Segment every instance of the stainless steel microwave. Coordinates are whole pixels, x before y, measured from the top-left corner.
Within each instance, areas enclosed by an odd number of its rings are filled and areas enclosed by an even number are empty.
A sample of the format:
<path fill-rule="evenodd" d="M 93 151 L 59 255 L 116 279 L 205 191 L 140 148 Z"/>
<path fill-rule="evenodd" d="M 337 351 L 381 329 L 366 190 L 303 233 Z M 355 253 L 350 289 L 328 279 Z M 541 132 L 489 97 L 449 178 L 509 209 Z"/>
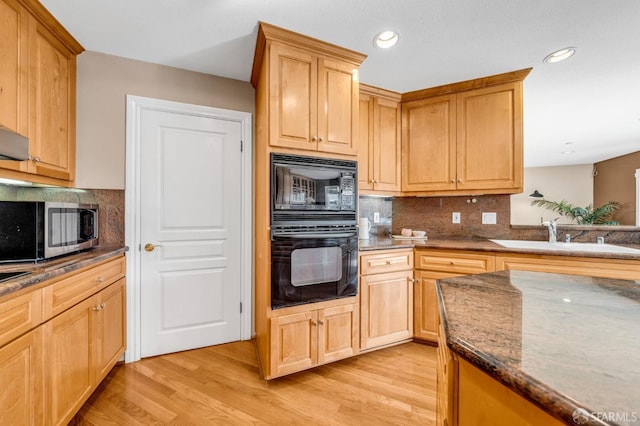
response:
<path fill-rule="evenodd" d="M 98 205 L 71 203 L 17 201 L 0 201 L 0 262 L 35 261 L 43 260 L 91 248 L 98 245 L 98 214 L 99 210 Z"/>

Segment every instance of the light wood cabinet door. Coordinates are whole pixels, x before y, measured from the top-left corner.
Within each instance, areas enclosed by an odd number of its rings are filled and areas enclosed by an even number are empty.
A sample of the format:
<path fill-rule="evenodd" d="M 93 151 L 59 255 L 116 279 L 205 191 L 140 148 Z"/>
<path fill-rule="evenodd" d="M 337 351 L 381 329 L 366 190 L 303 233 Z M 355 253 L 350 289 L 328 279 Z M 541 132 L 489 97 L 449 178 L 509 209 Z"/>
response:
<path fill-rule="evenodd" d="M 43 326 L 45 348 L 44 352 L 48 365 L 45 376 L 45 415 L 51 424 L 66 424 L 76 413 L 124 352 L 125 346 L 125 279 L 123 278 L 96 294 L 84 300 L 47 322 Z"/>
<path fill-rule="evenodd" d="M 349 304 L 328 308 L 318 311 L 318 364 L 323 364 L 352 356 L 358 354 L 358 317 L 359 313 L 355 304 Z"/>
<path fill-rule="evenodd" d="M 317 311 L 310 311 L 270 318 L 271 334 L 271 361 L 270 376 L 275 377 L 288 374 L 309 368 L 317 364 Z"/>
<path fill-rule="evenodd" d="M 75 55 L 70 51 L 42 24 L 32 18 L 30 22 L 30 83 L 29 87 L 30 115 L 31 120 L 29 129 L 31 164 L 30 169 L 36 174 L 69 181 L 74 179 L 75 165 L 75 102 L 76 62 Z"/>
<path fill-rule="evenodd" d="M 43 409 L 44 405 L 43 382 L 42 330 L 38 328 L 0 348 L 0 381 L 2 388 L 0 395 L 0 425 L 24 425 L 28 424 L 35 425 L 43 423 Z"/>
<path fill-rule="evenodd" d="M 414 336 L 415 338 L 432 342 L 438 342 L 439 307 L 436 285 L 437 279 L 459 276 L 459 274 L 436 273 L 427 271 L 421 271 L 417 270 L 415 273 L 414 300 Z"/>
<path fill-rule="evenodd" d="M 96 295 L 76 305 L 43 325 L 47 366 L 45 377 L 45 403 L 46 409 L 45 416 L 48 424 L 65 424 L 69 421 L 90 395 L 94 389 L 95 377 L 91 349 L 92 333 L 98 312 L 99 297 Z"/>
<path fill-rule="evenodd" d="M 94 323 L 92 343 L 96 385 L 103 379 L 124 353 L 126 345 L 126 312 L 125 289 L 125 279 L 123 278 L 116 283 L 103 290 L 100 294 L 100 310 Z"/>
<path fill-rule="evenodd" d="M 318 62 L 317 83 L 318 103 L 316 107 L 318 121 L 317 125 L 318 151 L 329 153 L 349 155 L 357 155 L 359 107 L 359 86 L 357 78 L 357 72 L 351 64 L 332 59 L 319 57 Z"/>
<path fill-rule="evenodd" d="M 0 50 L 2 57 L 0 64 L 0 124 L 27 137 L 28 131 L 27 111 L 28 103 L 28 75 L 27 71 L 28 55 L 28 15 L 23 7 L 15 0 L 0 0 Z"/>
<path fill-rule="evenodd" d="M 458 93 L 456 98 L 457 106 L 457 190 L 504 189 L 517 189 L 522 188 L 523 159 L 522 124 L 522 82 L 514 82 Z"/>
<path fill-rule="evenodd" d="M 317 138 L 312 140 L 317 134 L 317 104 L 318 100 L 317 81 L 318 61 L 317 57 L 308 52 L 278 43 L 272 43 L 270 52 L 269 105 L 269 125 L 270 131 L 269 144 L 276 147 L 309 150 L 317 150 Z"/>
<path fill-rule="evenodd" d="M 28 100 L 29 90 L 28 56 L 29 48 L 28 41 L 29 21 L 28 12 L 15 0 L 0 0 L 0 52 L 2 52 L 2 59 L 0 63 L 0 125 L 8 128 L 24 136 L 29 136 L 29 121 Z M 0 160 L 0 168 L 26 172 L 28 164 L 26 161 L 20 162 L 8 160 Z"/>
<path fill-rule="evenodd" d="M 368 193 L 379 193 L 392 194 L 401 190 L 401 109 L 399 100 L 392 99 L 360 91 L 360 117 L 358 155 L 359 190 L 372 190 Z M 366 90 L 373 90 L 377 93 L 387 93 L 381 89 L 364 86 Z"/>
<path fill-rule="evenodd" d="M 457 393 L 458 371 L 457 359 L 449 349 L 446 343 L 446 338 L 443 327 L 439 324 L 438 333 L 437 368 L 436 401 L 436 425 L 440 426 L 457 425 Z"/>
<path fill-rule="evenodd" d="M 401 341 L 412 337 L 413 333 L 413 270 L 390 273 L 362 276 L 360 280 L 361 304 L 361 326 L 360 330 L 361 340 L 361 349 L 368 349 Z"/>
<path fill-rule="evenodd" d="M 407 192 L 416 191 L 447 191 L 456 189 L 456 95 L 447 95 L 407 102 L 402 105 L 402 190 Z"/>
<path fill-rule="evenodd" d="M 374 97 L 370 95 L 361 92 L 359 96 L 359 132 L 358 155 L 358 188 L 360 191 L 365 190 L 374 190 L 374 166 L 373 154 L 374 110 Z"/>
<path fill-rule="evenodd" d="M 374 101 L 373 132 L 373 153 L 374 187 L 375 191 L 388 192 L 399 192 L 401 189 L 401 111 L 400 102 L 378 97 Z"/>

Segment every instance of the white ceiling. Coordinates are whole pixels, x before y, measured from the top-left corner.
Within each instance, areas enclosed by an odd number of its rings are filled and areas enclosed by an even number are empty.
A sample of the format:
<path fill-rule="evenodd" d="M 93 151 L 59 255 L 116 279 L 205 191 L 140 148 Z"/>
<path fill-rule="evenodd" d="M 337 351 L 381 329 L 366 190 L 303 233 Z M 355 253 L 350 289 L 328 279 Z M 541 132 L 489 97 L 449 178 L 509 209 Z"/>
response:
<path fill-rule="evenodd" d="M 258 21 L 263 21 L 369 55 L 361 68 L 361 82 L 401 92 L 405 92 L 525 68 L 534 67 L 525 82 L 525 166 L 530 167 L 570 164 L 588 164 L 640 150 L 640 0 L 631 0 L 243 0 L 40 0 L 87 50 L 141 60 L 246 81 L 250 78 Z M 372 40 L 375 34 L 384 29 L 394 29 L 401 35 L 396 48 L 384 51 L 373 47 Z M 576 55 L 565 62 L 548 64 L 541 62 L 548 53 L 569 46 L 578 47 Z M 561 154 L 568 150 L 576 151 L 571 154 Z"/>

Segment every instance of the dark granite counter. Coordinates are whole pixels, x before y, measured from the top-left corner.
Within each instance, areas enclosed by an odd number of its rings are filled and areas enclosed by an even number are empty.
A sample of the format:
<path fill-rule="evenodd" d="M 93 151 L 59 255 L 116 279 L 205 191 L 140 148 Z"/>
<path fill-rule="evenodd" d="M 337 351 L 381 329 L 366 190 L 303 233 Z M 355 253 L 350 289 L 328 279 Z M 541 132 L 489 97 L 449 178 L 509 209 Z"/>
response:
<path fill-rule="evenodd" d="M 577 257 L 587 257 L 609 259 L 619 259 L 640 260 L 640 254 L 628 253 L 611 253 L 574 250 L 554 250 L 526 248 L 528 249 L 510 248 L 504 247 L 489 240 L 439 239 L 413 239 L 407 240 L 377 237 L 372 237 L 368 240 L 359 240 L 359 251 L 365 251 L 398 248 L 418 248 L 448 250 L 461 250 L 500 253 L 513 253 L 547 255 Z M 640 250 L 640 245 L 634 245 L 626 244 L 621 246 L 632 248 Z"/>
<path fill-rule="evenodd" d="M 587 424 L 640 424 L 640 281 L 633 281 L 520 271 L 497 272 L 439 280 L 437 288 L 447 343 L 451 350 L 502 383 L 568 424 L 574 424 L 572 416 L 578 408 L 595 415 Z"/>
<path fill-rule="evenodd" d="M 29 272 L 29 274 L 17 277 L 6 281 L 0 282 L 0 297 L 35 285 L 63 274 L 86 267 L 125 253 L 129 249 L 126 247 L 118 247 L 114 248 L 98 248 L 83 252 L 36 263 L 29 263 L 21 262 L 0 264 L 0 272 L 7 272 L 22 271 Z"/>
<path fill-rule="evenodd" d="M 417 241 L 425 242 L 425 239 L 416 240 L 410 239 L 393 239 L 390 237 L 373 237 L 373 236 L 368 239 L 360 239 L 358 242 L 360 251 L 380 250 L 389 249 L 413 249 Z"/>

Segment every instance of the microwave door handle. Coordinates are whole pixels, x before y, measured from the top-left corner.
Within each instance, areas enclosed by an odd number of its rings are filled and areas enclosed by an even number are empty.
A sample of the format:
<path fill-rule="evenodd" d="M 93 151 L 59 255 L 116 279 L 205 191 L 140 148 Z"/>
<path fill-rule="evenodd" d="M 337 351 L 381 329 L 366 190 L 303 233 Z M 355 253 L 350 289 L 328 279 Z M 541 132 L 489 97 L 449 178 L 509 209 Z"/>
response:
<path fill-rule="evenodd" d="M 298 239 L 320 239 L 343 238 L 348 238 L 357 236 L 355 232 L 346 232 L 344 233 L 300 233 L 288 235 L 274 235 L 275 238 Z"/>

